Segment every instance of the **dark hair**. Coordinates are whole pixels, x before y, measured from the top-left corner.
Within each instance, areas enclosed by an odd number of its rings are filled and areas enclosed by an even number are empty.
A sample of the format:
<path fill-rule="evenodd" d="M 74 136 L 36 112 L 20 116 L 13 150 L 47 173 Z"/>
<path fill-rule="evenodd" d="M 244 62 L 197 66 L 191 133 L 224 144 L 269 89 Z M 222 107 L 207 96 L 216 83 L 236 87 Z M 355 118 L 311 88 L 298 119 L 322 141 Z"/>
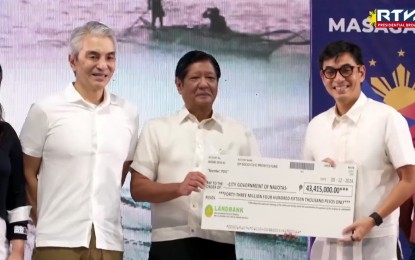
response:
<path fill-rule="evenodd" d="M 329 43 L 324 49 L 323 49 L 319 56 L 319 63 L 320 69 L 323 69 L 323 62 L 330 59 L 339 57 L 342 54 L 346 53 L 350 53 L 358 65 L 363 65 L 363 57 L 361 48 L 357 45 L 351 42 L 343 41 L 344 40 L 340 40 Z"/>
<path fill-rule="evenodd" d="M 0 121 L 4 121 L 3 116 L 3 108 L 0 102 Z M 0 87 L 1 85 L 3 75 L 3 73 L 1 65 L 0 66 Z"/>
<path fill-rule="evenodd" d="M 187 53 L 182 57 L 180 59 L 177 64 L 175 72 L 175 76 L 181 80 L 182 82 L 187 74 L 189 66 L 193 64 L 194 63 L 202 61 L 209 61 L 212 65 L 213 66 L 218 80 L 220 79 L 221 73 L 219 65 L 216 59 L 211 55 L 202 51 L 196 50 L 194 50 Z"/>

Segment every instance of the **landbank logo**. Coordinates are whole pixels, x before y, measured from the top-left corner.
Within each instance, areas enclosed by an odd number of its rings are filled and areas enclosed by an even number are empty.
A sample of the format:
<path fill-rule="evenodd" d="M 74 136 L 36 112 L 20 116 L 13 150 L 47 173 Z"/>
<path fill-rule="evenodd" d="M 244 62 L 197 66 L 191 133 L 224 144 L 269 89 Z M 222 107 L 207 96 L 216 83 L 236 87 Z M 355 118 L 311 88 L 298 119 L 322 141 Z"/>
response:
<path fill-rule="evenodd" d="M 376 9 L 373 11 L 369 11 L 369 15 L 367 18 L 372 26 L 373 24 L 377 28 L 415 28 L 415 9 Z"/>
<path fill-rule="evenodd" d="M 209 218 L 213 216 L 215 212 L 217 216 L 221 215 L 222 216 L 233 214 L 238 214 L 236 215 L 243 214 L 244 212 L 244 208 L 240 207 L 228 206 L 216 206 L 214 207 L 210 204 L 206 206 L 204 211 L 205 215 L 205 216 Z"/>
<path fill-rule="evenodd" d="M 212 205 L 207 205 L 205 208 L 205 216 L 209 218 L 213 216 L 214 211 Z"/>

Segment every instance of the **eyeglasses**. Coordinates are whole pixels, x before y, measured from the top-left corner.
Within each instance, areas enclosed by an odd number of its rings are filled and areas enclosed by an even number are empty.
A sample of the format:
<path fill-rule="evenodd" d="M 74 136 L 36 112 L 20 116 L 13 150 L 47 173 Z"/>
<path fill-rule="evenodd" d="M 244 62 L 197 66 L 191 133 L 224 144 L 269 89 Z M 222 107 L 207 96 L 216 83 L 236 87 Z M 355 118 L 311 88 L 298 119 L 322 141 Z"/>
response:
<path fill-rule="evenodd" d="M 337 69 L 330 67 L 325 68 L 327 69 L 322 70 L 324 76 L 328 79 L 334 79 L 336 76 L 338 71 L 344 78 L 345 78 L 350 76 L 353 72 L 354 67 L 359 68 L 362 66 L 361 65 L 353 66 L 347 64 L 342 66 L 338 69 Z"/>

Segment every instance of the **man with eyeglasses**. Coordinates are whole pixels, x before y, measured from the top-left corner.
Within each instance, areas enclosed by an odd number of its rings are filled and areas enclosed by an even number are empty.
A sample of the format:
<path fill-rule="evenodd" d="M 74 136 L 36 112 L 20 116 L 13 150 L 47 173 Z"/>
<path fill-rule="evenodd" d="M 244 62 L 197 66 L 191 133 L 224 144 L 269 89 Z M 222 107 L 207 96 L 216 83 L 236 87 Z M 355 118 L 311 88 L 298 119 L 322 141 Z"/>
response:
<path fill-rule="evenodd" d="M 319 57 L 320 73 L 324 86 L 329 94 L 335 100 L 335 106 L 312 119 L 307 129 L 304 148 L 304 158 L 307 160 L 324 161 L 335 167 L 337 163 L 352 163 L 358 166 L 354 222 L 343 230 L 345 238 L 340 240 L 336 239 L 317 238 L 311 250 L 311 259 L 351 259 L 358 260 L 367 259 L 388 260 L 397 259 L 396 247 L 398 235 L 399 206 L 410 197 L 415 189 L 415 153 L 407 122 L 401 114 L 389 106 L 366 97 L 361 90 L 361 84 L 365 78 L 366 72 L 360 47 L 353 43 L 342 41 L 337 41 L 329 44 L 324 48 Z"/>

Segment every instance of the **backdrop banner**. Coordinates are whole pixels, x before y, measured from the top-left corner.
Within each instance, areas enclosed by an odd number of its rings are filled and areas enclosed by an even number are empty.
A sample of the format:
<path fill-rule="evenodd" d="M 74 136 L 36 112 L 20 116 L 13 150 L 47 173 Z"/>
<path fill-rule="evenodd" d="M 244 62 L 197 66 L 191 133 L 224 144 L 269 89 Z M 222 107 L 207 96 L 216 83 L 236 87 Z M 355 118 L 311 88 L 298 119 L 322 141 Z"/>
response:
<path fill-rule="evenodd" d="M 322 83 L 319 73 L 318 56 L 323 47 L 333 40 L 346 40 L 356 43 L 362 48 L 364 61 L 367 71 L 366 78 L 362 86 L 362 90 L 368 97 L 385 103 L 393 107 L 401 113 L 408 121 L 414 142 L 415 132 L 415 78 L 410 74 L 415 71 L 415 50 L 412 45 L 415 34 L 415 23 L 404 23 L 405 19 L 413 22 L 415 15 L 413 1 L 409 0 L 396 1 L 388 0 L 375 1 L 371 0 L 353 0 L 344 2 L 325 0 L 313 0 L 311 8 L 311 35 L 311 104 L 311 116 L 313 117 L 334 105 L 332 98 L 328 95 Z M 376 27 L 376 21 L 389 22 L 394 22 L 395 28 L 380 28 L 379 22 Z M 409 250 L 406 241 L 403 240 L 405 253 Z"/>

